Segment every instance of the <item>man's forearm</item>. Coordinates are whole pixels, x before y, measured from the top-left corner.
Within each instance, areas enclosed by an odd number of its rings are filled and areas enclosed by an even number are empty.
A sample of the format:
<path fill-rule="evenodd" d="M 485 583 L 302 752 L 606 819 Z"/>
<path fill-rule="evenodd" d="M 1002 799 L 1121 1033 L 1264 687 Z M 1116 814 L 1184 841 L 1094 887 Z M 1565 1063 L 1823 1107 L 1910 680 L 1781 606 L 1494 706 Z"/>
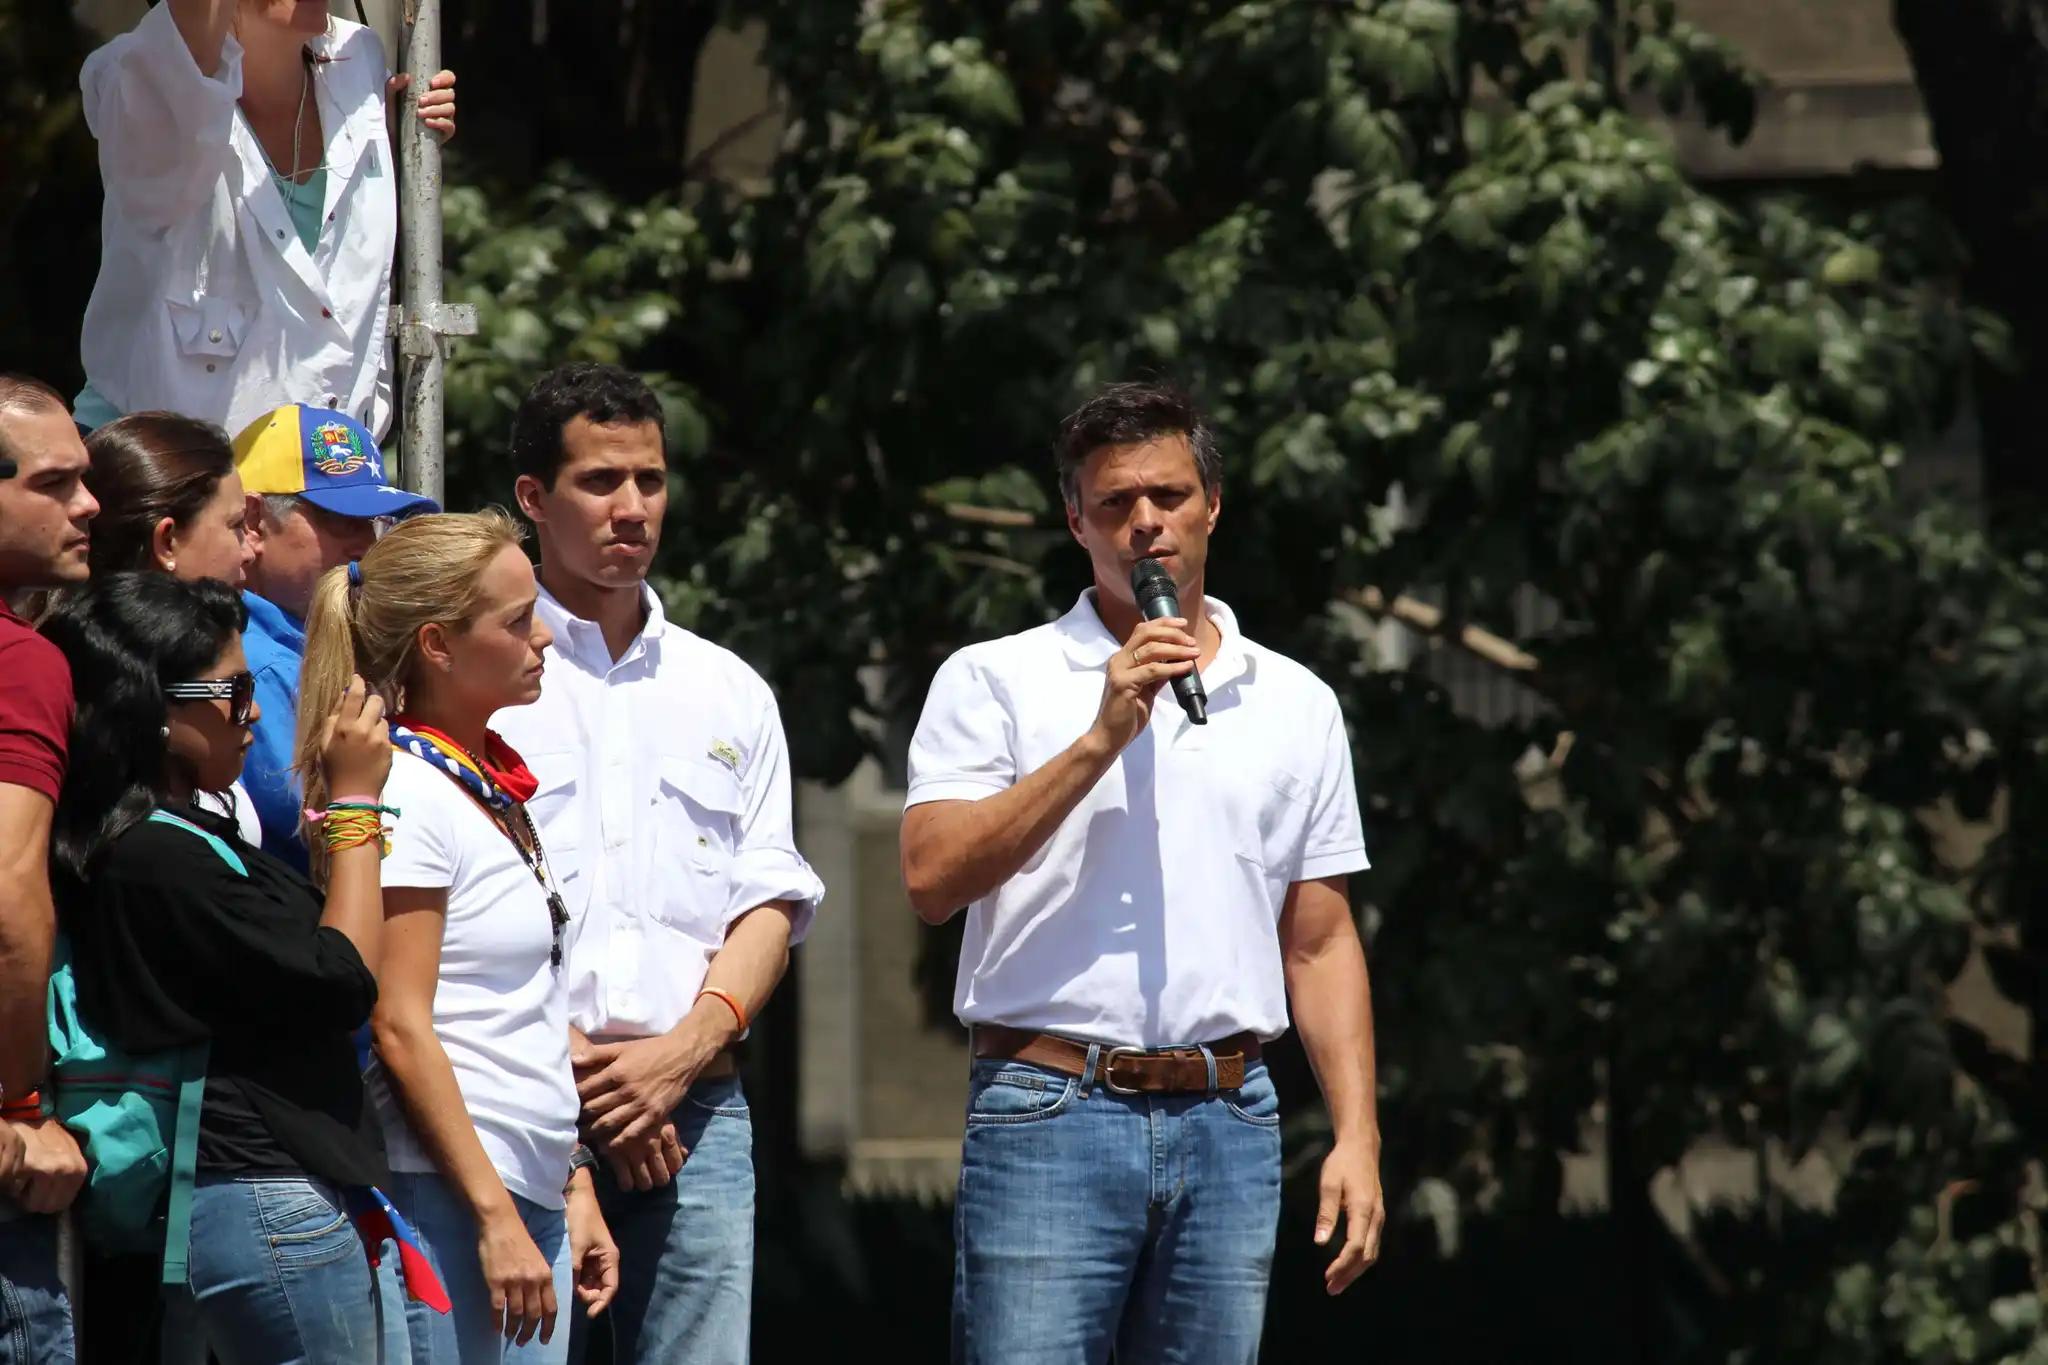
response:
<path fill-rule="evenodd" d="M 571 1027 L 571 1056 L 582 1104 L 581 1127 L 592 1145 L 605 1149 L 621 1179 L 644 1189 L 666 1182 L 647 1162 L 660 1160 L 660 1149 L 633 1148 L 640 1139 L 659 1134 L 669 1115 L 720 1052 L 737 1040 L 771 995 L 787 966 L 793 909 L 786 901 L 771 901 L 753 909 L 734 922 L 709 968 L 702 992 L 679 1021 L 663 1034 L 593 1044 Z M 647 1178 L 645 1184 L 632 1178 L 635 1160 Z M 670 1174 L 682 1158 L 677 1154 L 666 1165 Z"/>
<path fill-rule="evenodd" d="M 1041 848 L 1114 762 L 1118 751 L 1110 741 L 1092 729 L 1064 751 L 1008 789 L 977 800 L 945 802 L 916 807 L 906 814 L 903 833 L 903 873 L 913 907 L 924 921 L 937 925 L 1014 876 Z"/>
<path fill-rule="evenodd" d="M 755 1018 L 785 974 L 788 963 L 794 908 L 787 902 L 773 900 L 747 913 L 730 928 L 725 942 L 708 967 L 704 987 L 730 993 L 740 1000 L 749 1020 Z M 697 1007 L 730 1013 L 725 1004 L 714 997 L 697 1001 Z"/>
<path fill-rule="evenodd" d="M 1338 1141 L 1364 1141 L 1377 1148 L 1379 1137 L 1376 1096 L 1376 1065 L 1368 968 L 1356 933 L 1337 935 L 1289 958 L 1284 971 L 1294 1022 L 1321 1089 Z"/>
<path fill-rule="evenodd" d="M 45 1000 L 54 936 L 54 918 L 45 871 L 40 866 L 14 882 L 15 891 L 0 906 L 0 1090 L 13 1097 L 37 1087 L 46 1066 Z"/>
<path fill-rule="evenodd" d="M 708 969 L 703 988 L 735 996 L 750 1023 L 765 1005 L 786 971 L 794 910 L 787 901 L 765 902 L 736 921 Z M 738 1039 L 742 1031 L 737 1014 L 717 996 L 701 995 L 669 1034 L 670 1039 L 684 1044 L 694 1037 L 711 1050 L 702 1055 L 706 1058 Z"/>

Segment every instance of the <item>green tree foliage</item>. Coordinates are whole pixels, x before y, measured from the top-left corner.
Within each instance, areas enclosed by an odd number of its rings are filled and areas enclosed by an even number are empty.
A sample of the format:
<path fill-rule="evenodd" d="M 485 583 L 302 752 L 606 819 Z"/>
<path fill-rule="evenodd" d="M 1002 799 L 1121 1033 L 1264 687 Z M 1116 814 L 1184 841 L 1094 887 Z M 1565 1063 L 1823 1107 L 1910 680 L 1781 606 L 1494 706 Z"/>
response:
<path fill-rule="evenodd" d="M 932 668 L 958 643 L 1042 620 L 1083 585 L 1049 475 L 1049 428 L 1092 385 L 1140 373 L 1176 375 L 1210 403 L 1229 468 L 1213 581 L 1256 636 L 1314 664 L 1346 701 L 1377 866 L 1356 887 L 1375 965 L 1397 1260 L 1374 1279 L 1447 1306 L 1401 1359 L 1522 1358 L 1518 1330 L 1429 1285 L 1424 1234 L 1433 1230 L 1486 1299 L 1597 1256 L 1623 1340 L 1586 1357 L 1951 1362 L 2048 1359 L 2040 1333 L 2042 1075 L 1948 1015 L 1951 987 L 1973 949 L 2005 996 L 2042 1002 L 2038 828 L 2048 802 L 2048 557 L 1984 537 L 1902 477 L 1906 447 L 1948 426 L 1967 359 L 1998 360 L 1997 332 L 1954 307 L 1946 233 L 1913 202 L 1850 210 L 1770 195 L 1731 201 L 1687 183 L 1639 111 L 1648 100 L 1742 136 L 1754 112 L 1739 61 L 1661 0 L 970 0 L 729 0 L 728 17 L 762 21 L 788 127 L 769 185 L 743 195 L 684 160 L 684 123 L 703 8 L 450 5 L 451 58 L 463 68 L 472 184 L 449 198 L 451 289 L 484 317 L 450 371 L 453 502 L 503 500 L 509 410 L 538 368 L 581 355 L 646 371 L 668 397 L 676 499 L 661 569 L 672 610 L 755 658 L 778 683 L 799 769 L 832 780 L 870 751 L 895 762 Z M 71 383 L 76 318 L 91 278 L 95 176 L 74 93 L 79 44 L 61 0 L 1 0 L 0 347 L 12 363 Z M 1678 1250 L 1647 1201 L 1653 1175 L 1708 1140 L 1818 1166 L 1830 1199 L 1725 1211 Z M 1512 706 L 1457 706 L 1443 681 L 1467 622 L 1508 633 L 1535 663 L 1501 672 Z M 1603 1251 L 1559 1219 L 1560 1163 L 1597 1131 L 1608 1160 Z M 1403 1304 L 1369 1286 L 1338 1308 L 1276 1308 L 1285 1332 L 1356 1346 Z M 1369 616 L 1405 591 L 1440 603 L 1447 623 L 1413 664 L 1378 657 Z M 581 69 L 608 71 L 600 29 L 632 49 L 619 81 L 556 70 L 540 91 L 492 76 L 522 66 L 541 14 Z M 2005 106 L 1929 23 L 1912 30 L 1916 62 L 1996 116 Z M 1945 866 L 1933 829 L 2004 813 L 2011 831 L 1970 867 Z M 1313 1169 L 1313 1116 L 1294 1131 L 1291 1170 Z M 571 145 L 581 171 L 521 174 Z"/>
<path fill-rule="evenodd" d="M 83 378 L 77 355 L 80 317 L 97 267 L 98 183 L 94 145 L 83 123 L 77 73 L 88 46 L 65 0 L 0 0 L 0 369 L 27 371 L 61 386 L 74 386 Z"/>
<path fill-rule="evenodd" d="M 453 206 L 454 257 L 491 341 L 459 359 L 450 409 L 473 472 L 535 367 L 574 354 L 639 365 L 671 395 L 678 506 L 665 559 L 670 602 L 765 665 L 781 687 L 800 768 L 828 778 L 899 744 L 933 666 L 957 643 L 1044 619 L 1082 584 L 1045 455 L 1053 420 L 1097 382 L 1143 373 L 1176 375 L 1211 405 L 1229 465 L 1213 582 L 1257 636 L 1313 662 L 1346 699 L 1377 866 L 1357 884 L 1376 968 L 1392 1193 L 1419 1217 L 1556 1219 L 1560 1154 L 1603 1123 L 1623 1301 L 1670 1291 L 1648 1181 L 1706 1139 L 1823 1163 L 1833 1201 L 1789 1221 L 1743 1216 L 1701 1240 L 1690 1269 L 1720 1297 L 1687 1351 L 1850 1361 L 2016 1359 L 2035 1348 L 2040 1262 L 2023 1164 L 2039 1128 L 2011 1062 L 1946 1018 L 1945 995 L 1980 932 L 2005 923 L 1996 875 L 1973 885 L 1936 857 L 1932 812 L 1981 817 L 2011 764 L 2034 764 L 2048 691 L 2039 562 L 1995 555 L 1951 508 L 1901 487 L 1903 449 L 1949 424 L 1973 324 L 1950 300 L 1945 235 L 1914 202 L 1850 213 L 1776 196 L 1729 203 L 1687 183 L 1628 97 L 1638 91 L 1741 137 L 1753 107 L 1736 57 L 1659 3 L 1456 4 L 1443 1 L 757 4 L 790 122 L 770 187 L 754 198 L 698 183 L 625 208 L 590 184 L 558 177 L 516 209 L 471 190 Z M 1537 661 L 1507 682 L 1531 703 L 1476 717 L 1437 682 L 1462 622 L 1512 627 L 1529 588 L 1551 608 L 1516 642 Z M 1453 625 L 1415 667 L 1377 669 L 1360 606 L 1431 594 Z M 1647 1320 L 1631 1349 L 1665 1349 Z"/>

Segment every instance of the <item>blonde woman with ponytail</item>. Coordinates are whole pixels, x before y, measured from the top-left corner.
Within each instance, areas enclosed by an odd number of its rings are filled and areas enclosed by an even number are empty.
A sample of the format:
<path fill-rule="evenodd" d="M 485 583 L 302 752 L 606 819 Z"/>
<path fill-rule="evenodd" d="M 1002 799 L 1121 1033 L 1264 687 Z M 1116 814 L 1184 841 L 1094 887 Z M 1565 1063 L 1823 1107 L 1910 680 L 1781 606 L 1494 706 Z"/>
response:
<path fill-rule="evenodd" d="M 536 585 L 515 521 L 496 511 L 414 517 L 387 534 L 359 562 L 327 572 L 314 590 L 301 683 L 299 765 L 311 821 L 350 818 L 356 793 L 328 791 L 315 760 L 317 738 L 304 718 L 324 716 L 355 674 L 392 710 L 393 766 L 380 803 L 396 809 L 382 877 L 385 927 L 370 1079 L 394 1174 L 392 1200 L 415 1230 L 454 1307 L 445 1317 L 413 1302 L 407 1309 L 414 1365 L 566 1361 L 569 1332 L 555 1328 L 572 1290 L 595 1314 L 617 1288 L 617 1253 L 599 1212 L 588 1167 L 574 1161 L 578 1099 L 570 1067 L 567 993 L 559 971 L 567 919 L 524 804 L 535 785 L 522 760 L 488 728 L 493 713 L 537 698 L 550 634 L 535 617 Z M 308 831 L 319 876 L 324 842 Z"/>

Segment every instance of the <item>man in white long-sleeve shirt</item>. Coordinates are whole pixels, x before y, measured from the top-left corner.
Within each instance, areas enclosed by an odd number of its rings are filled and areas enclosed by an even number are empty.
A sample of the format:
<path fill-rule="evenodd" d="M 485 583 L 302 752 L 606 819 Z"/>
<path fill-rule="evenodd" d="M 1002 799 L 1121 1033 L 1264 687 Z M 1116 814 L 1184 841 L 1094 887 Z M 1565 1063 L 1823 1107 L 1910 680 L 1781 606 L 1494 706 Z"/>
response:
<path fill-rule="evenodd" d="M 668 621 L 646 582 L 666 506 L 667 475 L 660 403 L 639 379 L 616 367 L 572 363 L 543 376 L 520 406 L 511 438 L 519 506 L 535 525 L 541 554 L 539 611 L 555 637 L 542 697 L 531 706 L 499 713 L 495 723 L 540 779 L 531 807 L 570 915 L 567 970 L 578 1082 L 606 1220 L 621 1250 L 621 1289 L 606 1318 L 577 1323 L 578 1343 L 610 1322 L 616 1361 L 738 1365 L 748 1360 L 754 1191 L 749 1116 L 729 1047 L 770 997 L 824 890 L 793 844 L 787 751 L 769 686 L 737 656 Z"/>

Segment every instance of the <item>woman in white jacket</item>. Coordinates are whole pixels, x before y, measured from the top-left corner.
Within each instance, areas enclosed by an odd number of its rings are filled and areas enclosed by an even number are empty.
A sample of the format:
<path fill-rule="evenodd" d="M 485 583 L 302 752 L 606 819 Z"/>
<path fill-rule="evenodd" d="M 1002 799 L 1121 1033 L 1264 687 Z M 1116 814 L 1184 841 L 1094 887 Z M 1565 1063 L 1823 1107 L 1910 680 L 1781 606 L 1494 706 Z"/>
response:
<path fill-rule="evenodd" d="M 391 76 L 375 32 L 330 14 L 326 0 L 160 0 L 135 27 L 89 56 L 81 76 L 85 116 L 98 144 L 105 191 L 102 265 L 83 323 L 82 348 L 87 384 L 75 405 L 78 424 L 90 430 L 125 413 L 160 408 L 215 422 L 232 434 L 277 406 L 296 401 L 346 411 L 380 436 L 388 428 L 391 408 L 386 336 L 397 217 L 394 162 L 386 126 L 387 101 L 405 82 Z M 454 75 L 444 71 L 418 96 L 417 115 L 446 136 L 454 129 Z"/>

